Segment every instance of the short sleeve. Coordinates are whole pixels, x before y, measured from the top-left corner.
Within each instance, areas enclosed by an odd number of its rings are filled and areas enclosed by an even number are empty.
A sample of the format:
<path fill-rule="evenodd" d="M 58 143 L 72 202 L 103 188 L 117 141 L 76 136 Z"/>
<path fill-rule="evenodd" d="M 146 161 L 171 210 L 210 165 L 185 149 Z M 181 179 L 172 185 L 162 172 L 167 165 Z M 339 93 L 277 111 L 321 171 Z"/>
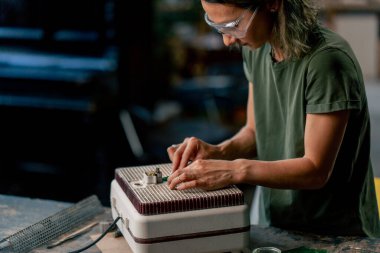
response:
<path fill-rule="evenodd" d="M 358 63 L 347 54 L 339 49 L 331 48 L 320 51 L 312 57 L 308 66 L 307 75 L 307 83 L 305 91 L 306 105 L 306 113 L 323 113 L 344 110 L 357 109 L 361 109 L 361 97 L 360 90 L 362 79 Z"/>

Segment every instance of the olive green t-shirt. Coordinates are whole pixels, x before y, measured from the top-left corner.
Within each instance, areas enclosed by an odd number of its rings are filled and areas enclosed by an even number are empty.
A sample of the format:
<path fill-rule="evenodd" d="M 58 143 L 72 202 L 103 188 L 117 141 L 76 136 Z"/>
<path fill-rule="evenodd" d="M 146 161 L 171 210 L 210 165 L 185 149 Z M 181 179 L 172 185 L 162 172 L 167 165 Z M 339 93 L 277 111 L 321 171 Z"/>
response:
<path fill-rule="evenodd" d="M 257 159 L 268 161 L 296 158 L 304 156 L 304 139 L 306 114 L 326 113 L 342 110 L 350 110 L 350 117 L 342 143 L 329 181 L 323 188 L 315 190 L 294 190 L 262 188 L 260 213 L 259 217 L 260 223 L 283 228 L 326 234 L 345 235 L 366 235 L 375 237 L 380 235 L 379 217 L 374 187 L 374 180 L 370 157 L 370 124 L 368 108 L 363 79 L 360 67 L 350 47 L 345 40 L 330 30 L 320 27 L 317 41 L 312 51 L 301 59 L 273 62 L 270 52 L 272 48 L 268 43 L 255 50 L 243 47 L 244 70 L 249 81 L 253 83 L 254 91 L 254 108 L 256 127 Z"/>

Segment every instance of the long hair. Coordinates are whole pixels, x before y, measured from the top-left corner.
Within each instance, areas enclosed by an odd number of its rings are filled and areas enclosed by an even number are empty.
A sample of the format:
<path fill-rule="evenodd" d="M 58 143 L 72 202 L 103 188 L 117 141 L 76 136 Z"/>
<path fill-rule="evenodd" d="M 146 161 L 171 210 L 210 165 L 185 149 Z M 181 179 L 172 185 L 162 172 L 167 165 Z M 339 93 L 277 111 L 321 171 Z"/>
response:
<path fill-rule="evenodd" d="M 280 0 L 280 7 L 277 13 L 274 14 L 273 43 L 281 48 L 285 57 L 289 59 L 296 58 L 300 58 L 309 52 L 315 37 L 317 36 L 316 29 L 318 25 L 318 8 L 313 0 Z M 275 0 L 205 0 L 206 2 L 215 3 L 228 4 L 243 8 L 247 8 L 252 5 L 262 5 L 273 2 Z"/>

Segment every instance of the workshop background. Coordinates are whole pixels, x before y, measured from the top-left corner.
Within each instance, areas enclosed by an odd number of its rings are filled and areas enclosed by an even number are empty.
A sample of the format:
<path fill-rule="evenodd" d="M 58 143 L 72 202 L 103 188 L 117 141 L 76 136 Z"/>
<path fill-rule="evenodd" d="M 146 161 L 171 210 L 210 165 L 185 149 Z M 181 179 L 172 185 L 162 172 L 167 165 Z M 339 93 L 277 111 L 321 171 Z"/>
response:
<path fill-rule="evenodd" d="M 6 194 L 73 202 L 78 201 L 92 194 L 96 194 L 104 205 L 109 205 L 109 191 L 115 168 L 121 167 L 169 162 L 166 152 L 167 147 L 189 136 L 197 136 L 211 143 L 217 143 L 233 135 L 245 122 L 245 106 L 247 95 L 247 83 L 243 73 L 240 52 L 224 47 L 220 34 L 209 29 L 203 20 L 203 13 L 199 0 L 141 0 L 132 2 L 119 0 L 0 0 L 0 194 Z M 362 66 L 366 81 L 372 124 L 372 159 L 376 176 L 380 176 L 380 108 L 379 23 L 380 1 L 358 0 L 344 1 L 326 0 L 321 2 L 321 22 L 342 34 L 351 44 Z"/>

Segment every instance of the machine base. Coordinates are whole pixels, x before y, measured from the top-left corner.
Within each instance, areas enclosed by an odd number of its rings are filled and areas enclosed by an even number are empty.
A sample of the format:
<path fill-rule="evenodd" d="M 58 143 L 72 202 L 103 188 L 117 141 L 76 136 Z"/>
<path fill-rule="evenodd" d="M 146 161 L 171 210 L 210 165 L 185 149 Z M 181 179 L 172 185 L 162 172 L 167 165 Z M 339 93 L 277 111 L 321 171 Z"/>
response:
<path fill-rule="evenodd" d="M 117 224 L 124 237 L 134 253 L 169 253 L 179 252 L 183 253 L 240 252 L 252 252 L 249 248 L 249 229 L 250 227 L 248 209 L 247 205 L 243 205 L 199 210 L 146 216 L 138 213 L 126 195 L 114 179 L 111 185 L 111 195 L 112 215 L 114 219 L 121 217 Z"/>

